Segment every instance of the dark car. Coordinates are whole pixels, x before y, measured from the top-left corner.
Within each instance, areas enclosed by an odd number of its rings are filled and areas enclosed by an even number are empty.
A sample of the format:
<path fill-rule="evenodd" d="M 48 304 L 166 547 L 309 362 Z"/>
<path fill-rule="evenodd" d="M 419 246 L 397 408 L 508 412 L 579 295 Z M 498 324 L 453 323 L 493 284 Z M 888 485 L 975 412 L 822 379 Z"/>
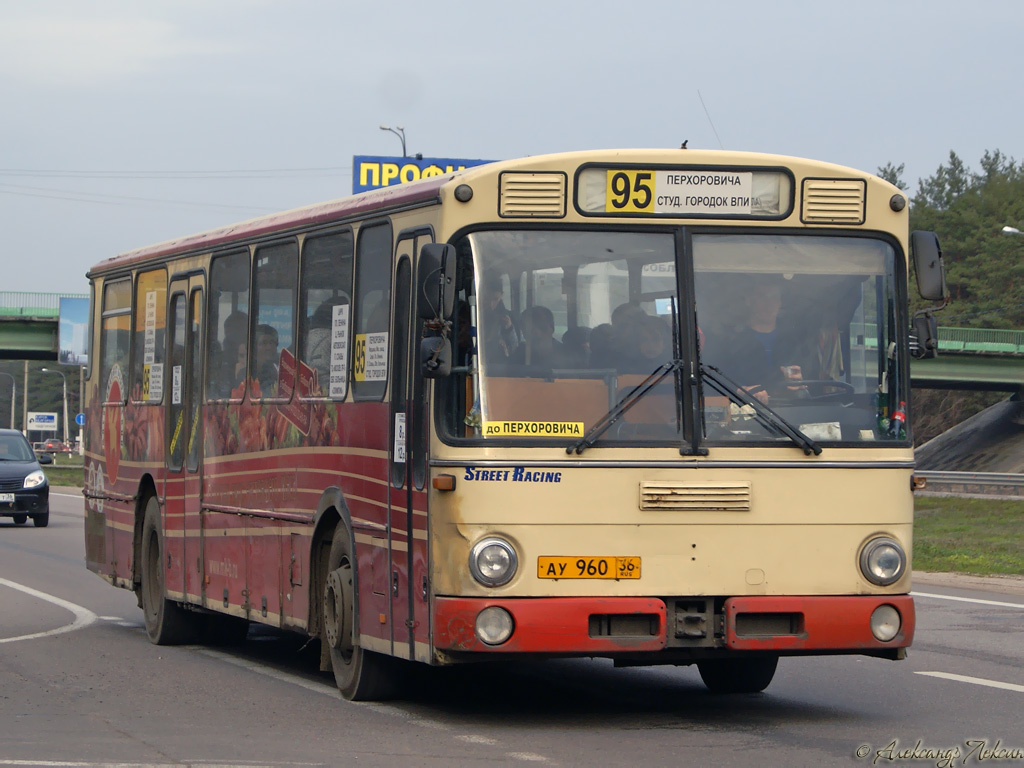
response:
<path fill-rule="evenodd" d="M 49 514 L 49 485 L 40 465 L 52 463 L 52 457 L 45 455 L 37 457 L 25 437 L 18 430 L 0 429 L 0 517 L 12 517 L 16 524 L 24 524 L 31 516 L 36 527 L 48 526 Z"/>

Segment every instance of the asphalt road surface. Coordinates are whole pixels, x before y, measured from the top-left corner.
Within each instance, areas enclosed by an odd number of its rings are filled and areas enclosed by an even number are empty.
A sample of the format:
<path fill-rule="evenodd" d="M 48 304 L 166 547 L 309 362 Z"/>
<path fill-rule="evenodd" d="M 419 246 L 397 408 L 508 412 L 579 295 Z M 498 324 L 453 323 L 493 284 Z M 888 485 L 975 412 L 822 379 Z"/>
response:
<path fill-rule="evenodd" d="M 918 613 L 917 638 L 907 661 L 895 662 L 851 656 L 781 660 L 774 683 L 761 695 L 709 696 L 694 667 L 614 669 L 608 661 L 582 660 L 417 671 L 405 700 L 361 705 L 341 700 L 330 677 L 317 671 L 317 648 L 294 635 L 256 627 L 240 648 L 157 647 L 148 643 L 134 594 L 110 587 L 83 567 L 82 496 L 56 488 L 48 529 L 0 521 L 0 766 L 88 767 L 117 765 L 192 766 L 452 766 L 537 765 L 546 766 L 819 765 L 1024 766 L 1024 581 L 927 578 L 915 582 Z"/>

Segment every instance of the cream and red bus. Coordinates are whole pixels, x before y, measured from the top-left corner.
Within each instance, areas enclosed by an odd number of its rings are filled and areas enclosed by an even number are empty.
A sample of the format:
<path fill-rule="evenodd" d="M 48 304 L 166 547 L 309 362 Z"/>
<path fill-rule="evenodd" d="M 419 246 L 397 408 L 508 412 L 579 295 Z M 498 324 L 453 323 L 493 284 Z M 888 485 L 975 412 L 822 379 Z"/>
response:
<path fill-rule="evenodd" d="M 906 415 L 910 353 L 928 353 L 929 325 L 908 315 L 908 260 L 914 258 L 921 295 L 939 300 L 944 290 L 937 240 L 929 233 L 909 233 L 906 195 L 878 177 L 836 165 L 767 154 L 686 150 L 626 150 L 569 153 L 499 162 L 264 217 L 118 255 L 93 267 L 85 490 L 87 567 L 112 584 L 136 591 L 153 643 L 240 640 L 253 621 L 319 638 L 322 664 L 350 700 L 391 694 L 405 662 L 446 665 L 469 661 L 573 656 L 608 657 L 620 665 L 694 665 L 713 692 L 757 691 L 770 684 L 780 656 L 851 653 L 899 660 L 913 639 L 915 616 L 910 590 L 913 455 Z"/>

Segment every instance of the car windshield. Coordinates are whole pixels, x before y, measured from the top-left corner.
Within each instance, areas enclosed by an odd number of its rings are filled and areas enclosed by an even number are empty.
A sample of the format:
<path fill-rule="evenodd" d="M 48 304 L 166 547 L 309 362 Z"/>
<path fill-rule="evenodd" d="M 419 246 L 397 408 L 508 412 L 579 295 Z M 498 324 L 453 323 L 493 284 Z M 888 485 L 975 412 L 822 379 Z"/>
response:
<path fill-rule="evenodd" d="M 810 234 L 695 232 L 683 238 L 678 231 L 546 230 L 474 232 L 459 241 L 461 279 L 453 339 L 453 373 L 443 388 L 444 432 L 452 437 L 556 443 L 578 448 L 619 444 L 679 445 L 693 439 L 679 425 L 692 423 L 700 441 L 709 446 L 742 443 L 793 445 L 818 453 L 818 445 L 905 440 L 905 361 L 898 360 L 897 255 L 893 245 L 877 238 Z M 637 398 L 631 393 L 658 369 L 667 372 Z M 689 402 L 696 401 L 697 418 L 687 418 Z M 693 275 L 692 284 L 677 278 L 677 272 Z M 684 388 L 696 383 L 694 399 Z M 701 368 L 688 356 L 697 351 Z"/>
<path fill-rule="evenodd" d="M 0 435 L 0 461 L 32 461 L 35 457 L 27 441 L 21 435 Z"/>

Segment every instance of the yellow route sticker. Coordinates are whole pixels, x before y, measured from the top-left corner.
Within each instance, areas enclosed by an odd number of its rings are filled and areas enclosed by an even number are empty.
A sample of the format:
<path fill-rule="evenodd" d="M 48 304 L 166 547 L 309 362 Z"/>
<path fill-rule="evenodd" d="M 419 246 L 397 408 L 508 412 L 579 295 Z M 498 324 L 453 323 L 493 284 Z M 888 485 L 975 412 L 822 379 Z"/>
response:
<path fill-rule="evenodd" d="M 484 435 L 500 437 L 514 436 L 563 437 L 581 437 L 584 432 L 584 422 L 538 422 L 516 421 L 486 421 L 484 425 Z"/>

